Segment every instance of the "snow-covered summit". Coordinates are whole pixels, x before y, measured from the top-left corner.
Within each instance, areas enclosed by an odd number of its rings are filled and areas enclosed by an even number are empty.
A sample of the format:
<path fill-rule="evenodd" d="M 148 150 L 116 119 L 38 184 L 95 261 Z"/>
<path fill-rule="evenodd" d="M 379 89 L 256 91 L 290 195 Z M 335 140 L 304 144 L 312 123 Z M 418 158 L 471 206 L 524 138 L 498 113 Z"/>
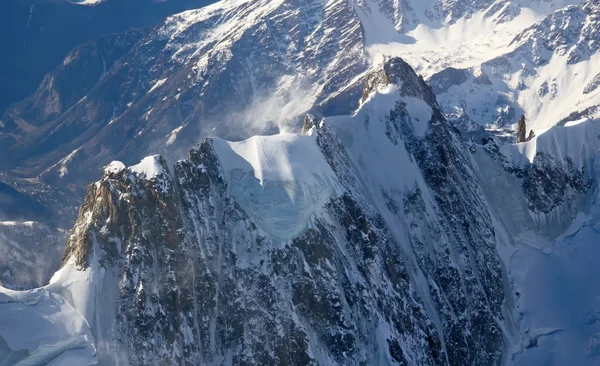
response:
<path fill-rule="evenodd" d="M 3 123 L 7 126 L 29 126 L 25 129 L 2 131 L 16 157 L 9 164 L 28 168 L 31 175 L 60 184 L 78 181 L 82 184 L 111 160 L 120 160 L 130 166 L 152 152 L 180 159 L 190 146 L 208 135 L 237 140 L 296 127 L 306 111 L 325 116 L 347 114 L 354 110 L 363 90 L 359 80 L 385 56 L 402 56 L 426 76 L 449 66 L 469 67 L 498 55 L 516 34 L 556 9 L 576 2 L 524 0 L 510 3 L 503 0 L 451 1 L 334 0 L 329 2 L 310 0 L 269 1 L 261 0 L 220 1 L 212 5 L 171 16 L 154 28 L 130 33 L 74 51 L 28 102 L 11 109 Z M 94 59 L 94 68 L 85 68 L 84 86 L 56 110 L 46 107 L 45 94 L 66 94 L 58 80 L 72 73 L 83 73 L 77 67 L 89 59 Z M 44 128 L 37 124 L 38 119 L 45 121 Z"/>
<path fill-rule="evenodd" d="M 491 135 L 465 142 L 441 109 L 459 107 L 463 113 L 503 114 L 510 121 L 510 103 L 497 100 L 498 93 L 510 100 L 513 86 L 524 93 L 534 83 L 530 60 L 520 64 L 506 55 L 530 58 L 528 42 L 514 36 L 569 1 L 337 1 L 286 1 L 238 0 L 180 14 L 127 43 L 124 54 L 77 103 L 43 127 L 54 131 L 35 152 L 63 145 L 41 159 L 51 160 L 66 151 L 79 158 L 54 160 L 87 168 L 117 158 L 127 163 L 111 162 L 100 181 L 89 186 L 79 217 L 69 237 L 62 268 L 43 291 L 64 306 L 51 314 L 86 325 L 71 329 L 96 348 L 99 362 L 105 364 L 381 364 L 495 364 L 526 361 L 546 339 L 556 340 L 554 331 L 543 331 L 552 316 L 536 317 L 536 307 L 518 292 L 528 284 L 518 252 L 524 245 L 548 249 L 556 239 L 580 229 L 597 195 L 597 173 L 588 174 L 587 166 L 597 167 L 597 120 L 556 127 L 523 144 L 501 146 Z M 170 169 L 158 154 L 127 168 L 149 150 L 177 149 L 209 131 L 237 139 L 207 138 Z M 412 57 L 421 64 L 427 59 L 440 69 L 448 65 L 473 67 L 447 69 L 431 88 L 404 60 L 388 56 L 420 48 Z M 265 136 L 265 130 L 284 129 L 307 110 L 325 118 L 307 117 L 303 134 L 281 132 Z M 567 52 L 554 55 L 569 68 L 585 64 L 585 79 L 595 59 L 569 64 Z M 450 35 L 482 27 L 474 43 Z M 499 45 L 485 44 L 486 36 L 510 29 Z M 479 110 L 468 103 L 504 103 L 501 109 Z M 422 40 L 449 43 L 438 53 Z M 495 73 L 506 66 L 518 80 Z M 595 95 L 593 77 L 587 94 Z M 589 9 L 590 2 L 569 9 Z M 28 294 L 9 294 L 16 300 Z"/>
<path fill-rule="evenodd" d="M 154 155 L 142 159 L 140 163 L 136 165 L 129 167 L 128 170 L 138 176 L 148 180 L 156 179 L 158 177 L 165 174 L 165 169 L 166 163 L 163 158 L 159 155 Z"/>

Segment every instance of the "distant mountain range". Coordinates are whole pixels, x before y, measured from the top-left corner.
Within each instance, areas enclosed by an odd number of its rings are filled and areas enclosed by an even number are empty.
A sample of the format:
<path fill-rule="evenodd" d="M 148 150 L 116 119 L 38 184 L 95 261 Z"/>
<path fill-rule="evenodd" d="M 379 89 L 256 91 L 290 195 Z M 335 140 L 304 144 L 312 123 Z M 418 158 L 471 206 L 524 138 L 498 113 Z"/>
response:
<path fill-rule="evenodd" d="M 0 62 L 0 112 L 11 104 L 24 98 L 33 92 L 43 79 L 44 75 L 60 64 L 68 52 L 76 46 L 100 36 L 128 30 L 132 28 L 144 28 L 160 21 L 167 16 L 187 9 L 199 7 L 214 2 L 209 0 L 173 0 L 165 1 L 143 0 L 115 0 L 93 1 L 95 6 L 87 6 L 75 5 L 76 1 L 46 0 L 12 0 L 0 2 L 0 46 L 3 56 Z M 78 3 L 92 3 L 89 1 L 82 1 Z"/>

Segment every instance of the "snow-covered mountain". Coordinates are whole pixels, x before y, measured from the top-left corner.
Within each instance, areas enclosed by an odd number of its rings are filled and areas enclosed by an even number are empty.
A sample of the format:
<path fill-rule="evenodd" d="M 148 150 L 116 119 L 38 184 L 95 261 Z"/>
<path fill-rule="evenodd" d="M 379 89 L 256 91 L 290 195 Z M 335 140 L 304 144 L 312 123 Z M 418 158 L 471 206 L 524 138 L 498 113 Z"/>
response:
<path fill-rule="evenodd" d="M 58 271 L 45 287 L 19 292 L 0 288 L 0 359 L 29 364 L 338 364 L 349 365 L 512 364 L 596 364 L 600 332 L 595 243 L 599 242 L 600 119 L 567 117 L 585 103 L 593 107 L 596 89 L 578 83 L 593 73 L 597 3 L 590 1 L 391 1 L 231 0 L 172 16 L 157 27 L 105 37 L 74 49 L 33 95 L 10 108 L 2 118 L 0 137 L 6 175 L 25 182 L 30 175 L 56 186 L 74 188 L 103 166 L 103 176 L 89 186 Z M 556 97 L 570 92 L 569 110 L 539 99 L 539 115 L 553 115 L 542 123 L 512 93 L 515 88 L 525 97 L 540 80 L 558 77 Z M 511 107 L 516 120 L 523 110 L 536 136 L 517 144 L 480 126 L 499 113 L 510 124 Z M 11 330 L 24 318 L 36 336 Z M 206 136 L 210 136 L 173 165 L 183 150 Z M 410 62 L 427 77 L 427 82 L 412 69 Z"/>
<path fill-rule="evenodd" d="M 599 123 L 589 120 L 554 129 L 518 146 L 500 145 L 492 134 L 481 145 L 465 142 L 441 112 L 430 87 L 401 59 L 392 59 L 368 74 L 358 110 L 350 115 L 317 120 L 307 115 L 302 134 L 283 133 L 235 142 L 211 138 L 191 150 L 189 158 L 176 163 L 172 170 L 161 156 L 150 156 L 128 169 L 118 161 L 106 166 L 103 179 L 89 186 L 86 198 L 68 242 L 62 267 L 47 287 L 28 293 L 3 292 L 11 300 L 0 306 L 18 306 L 32 292 L 61 303 L 61 319 L 86 320 L 57 340 L 63 361 L 88 357 L 86 362 L 145 364 L 255 364 L 486 364 L 539 362 L 552 350 L 559 365 L 566 352 L 576 349 L 584 362 L 596 360 L 586 356 L 586 344 L 595 338 L 579 338 L 596 327 L 593 298 L 582 294 L 568 305 L 539 304 L 530 295 L 536 285 L 540 298 L 552 298 L 553 284 L 542 287 L 524 272 L 530 260 L 544 271 L 553 270 L 531 245 L 551 250 L 548 242 L 565 235 L 572 244 L 590 246 L 597 238 L 597 160 Z M 590 306 L 587 327 L 557 314 L 578 309 L 584 303 Z M 23 349 L 22 342 L 3 335 L 10 350 Z M 26 349 L 32 355 L 49 353 L 32 341 Z M 32 311 L 47 313 L 49 304 L 37 301 Z M 572 139 L 585 143 L 583 149 L 572 149 Z"/>
<path fill-rule="evenodd" d="M 88 322 L 102 364 L 113 364 L 124 356 L 131 364 L 212 363 L 368 364 L 405 363 L 497 363 L 503 358 L 505 346 L 502 328 L 504 297 L 502 271 L 487 207 L 462 144 L 440 111 L 430 88 L 399 58 L 369 76 L 360 111 L 352 116 L 331 118 L 320 123 L 308 117 L 304 135 L 282 134 L 234 142 L 212 138 L 191 151 L 189 159 L 176 163 L 172 176 L 161 156 L 150 156 L 128 170 L 118 161 L 107 166 L 102 180 L 90 186 L 77 223 L 69 239 L 62 268 L 52 281 L 64 280 L 59 292 Z M 365 159 L 388 156 L 379 166 L 364 166 Z"/>
<path fill-rule="evenodd" d="M 479 124 L 514 125 L 521 115 L 525 115 L 531 130 L 538 133 L 560 123 L 585 117 L 593 118 L 599 116 L 600 94 L 600 70 L 597 65 L 600 59 L 600 4 L 596 1 L 587 1 L 581 4 L 569 6 L 556 11 L 540 22 L 520 32 L 505 49 L 506 53 L 469 68 L 448 68 L 432 76 L 429 80 L 437 94 L 444 110 L 449 113 L 466 116 Z"/>
<path fill-rule="evenodd" d="M 205 137 L 214 135 L 237 139 L 299 125 L 305 111 L 324 116 L 350 113 L 361 90 L 355 81 L 363 76 L 370 66 L 381 62 L 381 55 L 401 56 L 426 76 L 449 66 L 475 65 L 510 42 L 509 37 L 559 8 L 574 1 L 533 1 L 507 2 L 502 0 L 474 1 L 417 1 L 367 0 L 322 2 L 309 0 L 281 1 L 244 0 L 223 2 L 170 17 L 163 24 L 145 31 L 119 35 L 80 47 L 67 56 L 63 64 L 47 76 L 36 93 L 6 111 L 0 122 L 1 151 L 8 155 L 5 168 L 23 176 L 40 176 L 44 181 L 62 185 L 76 182 L 81 186 L 92 176 L 100 175 L 102 166 L 117 158 L 131 165 L 146 155 L 158 152 L 172 158 L 183 157 L 189 146 Z M 471 41 L 471 33 L 481 28 L 489 31 Z M 74 79 L 78 81 L 76 88 L 70 87 Z M 431 71 L 422 65 L 435 65 Z"/>

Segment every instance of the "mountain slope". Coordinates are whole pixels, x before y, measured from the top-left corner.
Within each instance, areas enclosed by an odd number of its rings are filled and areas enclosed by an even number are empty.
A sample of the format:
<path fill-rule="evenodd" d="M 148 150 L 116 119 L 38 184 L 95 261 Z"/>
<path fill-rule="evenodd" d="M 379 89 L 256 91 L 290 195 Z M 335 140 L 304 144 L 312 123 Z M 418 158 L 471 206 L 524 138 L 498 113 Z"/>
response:
<path fill-rule="evenodd" d="M 504 357 L 503 312 L 505 295 L 501 267 L 487 209 L 460 141 L 440 112 L 430 88 L 401 59 L 394 59 L 369 76 L 362 106 L 355 116 L 333 118 L 318 125 L 308 117 L 304 135 L 281 134 L 234 143 L 212 138 L 192 150 L 189 159 L 178 162 L 171 176 L 163 159 L 155 155 L 128 169 L 116 161 L 107 167 L 102 180 L 90 186 L 77 223 L 69 239 L 59 277 L 76 275 L 74 285 L 62 292 L 89 322 L 101 362 L 113 363 L 125 356 L 131 364 L 176 363 L 358 364 L 363 363 L 392 364 L 498 363 Z M 407 174 L 396 184 L 380 175 L 398 164 Z M 363 165 L 374 157 L 390 156 L 380 171 Z M 368 141 L 377 142 L 369 156 L 360 146 Z"/>
<path fill-rule="evenodd" d="M 127 169 L 120 161 L 107 165 L 103 179 L 90 185 L 77 222 L 69 238 L 61 269 L 43 291 L 66 300 L 85 320 L 90 332 L 79 347 L 95 346 L 100 363 L 161 364 L 199 363 L 336 364 L 483 364 L 543 362 L 548 352 L 566 350 L 554 345 L 564 336 L 579 353 L 596 338 L 584 335 L 596 328 L 592 317 L 588 326 L 579 326 L 576 319 L 557 316 L 565 309 L 596 314 L 589 296 L 578 295 L 565 307 L 553 307 L 531 300 L 539 280 L 525 269 L 533 262 L 544 273 L 561 273 L 539 255 L 566 236 L 577 247 L 595 239 L 597 224 L 597 152 L 600 148 L 596 120 L 558 126 L 524 144 L 503 145 L 490 133 L 480 143 L 465 141 L 444 117 L 429 86 L 403 60 L 393 58 L 367 75 L 359 108 L 354 114 L 317 120 L 307 116 L 302 136 L 286 133 L 233 142 L 212 138 L 191 150 L 189 158 L 176 163 L 171 174 L 164 158 L 154 155 Z M 554 286 L 537 287 L 540 298 L 552 298 Z M 593 365 L 597 354 L 591 347 L 590 358 L 581 359 Z M 562 249 L 555 250 L 559 262 L 567 259 Z M 69 346 L 58 357 L 71 357 Z M 571 147 L 585 141 L 584 149 Z"/>
<path fill-rule="evenodd" d="M 67 235 L 66 231 L 49 227 L 41 223 L 28 221 L 29 222 L 0 221 L 0 285 L 12 289 L 30 289 L 46 285 L 54 273 L 59 267 Z"/>
<path fill-rule="evenodd" d="M 25 0 L 23 1 L 5 1 L 0 4 L 0 47 L 4 56 L 0 61 L 0 114 L 12 104 L 26 97 L 34 91 L 45 75 L 60 63 L 73 47 L 99 37 L 136 28 L 150 27 L 165 17 L 188 9 L 208 5 L 211 1 L 199 0 L 180 0 L 158 1 L 150 0 L 94 1 L 96 6 L 86 6 L 76 5 L 67 0 Z"/>
<path fill-rule="evenodd" d="M 572 2 L 524 1 L 512 4 L 497 0 L 465 2 L 431 1 L 427 2 L 367 1 L 268 1 L 249 0 L 223 2 L 170 17 L 162 24 L 143 33 L 140 40 L 106 65 L 106 76 L 98 79 L 98 66 L 88 71 L 69 64 L 50 74 L 56 79 L 77 75 L 80 80 L 93 80 L 66 109 L 42 108 L 53 100 L 70 99 L 55 89 L 50 99 L 47 95 L 48 83 L 43 83 L 33 99 L 42 98 L 41 103 L 32 107 L 30 101 L 13 106 L 2 117 L 1 126 L 28 125 L 24 131 L 3 127 L 0 134 L 7 156 L 5 169 L 18 176 L 41 176 L 44 181 L 64 185 L 76 182 L 81 185 L 91 176 L 99 175 L 103 166 L 116 158 L 131 164 L 148 154 L 160 152 L 171 158 L 181 158 L 189 146 L 205 137 L 214 135 L 232 139 L 243 139 L 258 133 L 270 133 L 281 129 L 298 128 L 303 114 L 308 111 L 325 116 L 350 113 L 362 90 L 356 82 L 381 55 L 403 55 L 420 68 L 425 64 L 420 54 L 432 65 L 456 64 L 456 56 L 450 56 L 450 61 L 438 60 L 448 54 L 443 50 L 435 60 L 428 56 L 437 49 L 431 42 L 455 44 L 437 36 L 433 30 L 439 27 L 439 33 L 458 34 L 463 26 L 467 31 L 485 22 L 496 35 L 524 28 L 553 9 Z M 83 48 L 76 52 L 83 61 L 98 65 L 98 52 L 86 52 Z M 102 41 L 115 44 L 126 35 Z M 102 49 L 100 44 L 86 47 Z"/>
<path fill-rule="evenodd" d="M 57 116 L 18 107 L 8 110 L 2 121 L 6 127 L 21 119 L 32 126 L 36 123 L 26 118 L 27 114 L 36 116 L 36 121 L 46 121 L 38 129 L 14 134 L 5 128 L 3 138 L 16 141 L 8 151 L 10 169 L 19 166 L 25 168 L 21 174 L 40 174 L 48 181 L 66 181 L 97 173 L 100 167 L 115 158 L 121 158 L 131 163 L 151 151 L 177 150 L 179 146 L 189 146 L 203 133 L 213 130 L 222 135 L 247 137 L 266 128 L 278 128 L 272 122 L 308 109 L 317 97 L 321 99 L 337 91 L 363 70 L 360 25 L 346 1 L 328 5 L 318 2 L 227 2 L 170 18 L 164 24 L 145 33 L 144 37 L 109 69 L 107 75 L 94 85 L 75 105 Z M 61 161 L 71 155 L 66 164 L 69 173 L 60 178 Z M 300 25 L 292 35 L 287 35 L 292 23 Z M 304 93 L 303 88 L 310 88 L 311 93 Z M 230 112 L 223 117 L 223 108 Z M 259 120 L 252 121 L 257 116 L 265 116 Z M 258 44 L 262 52 L 254 51 Z"/>
<path fill-rule="evenodd" d="M 597 363 L 597 286 L 584 286 L 596 276 L 592 244 L 598 240 L 598 119 L 567 120 L 519 144 L 509 143 L 457 112 L 449 122 L 433 93 L 441 90 L 444 109 L 454 112 L 444 92 L 464 83 L 486 87 L 493 82 L 481 71 L 450 68 L 435 77 L 432 89 L 403 59 L 391 58 L 374 67 L 376 46 L 389 41 L 390 54 L 408 51 L 407 44 L 423 35 L 422 23 L 443 33 L 483 22 L 495 32 L 515 26 L 514 33 L 563 2 L 423 2 L 404 2 L 386 2 L 230 1 L 171 17 L 162 25 L 148 31 L 125 33 L 77 48 L 68 62 L 49 76 L 38 93 L 7 112 L 3 137 L 10 141 L 10 174 L 40 174 L 45 181 L 74 185 L 116 154 L 126 161 L 106 164 L 102 178 L 89 186 L 76 223 L 68 239 L 61 267 L 45 288 L 22 292 L 0 289 L 0 308 L 19 311 L 17 318 L 0 318 L 0 354 L 19 360 L 40 357 L 45 361 L 114 364 L 530 364 L 575 361 L 592 364 Z M 527 60 L 532 50 L 548 49 L 566 63 L 584 44 L 594 50 L 592 39 L 585 38 L 587 23 L 556 34 L 567 42 L 535 48 L 564 14 L 593 14 L 593 2 L 563 9 L 524 31 L 510 47 Z M 49 348 L 41 341 L 7 337 L 20 317 L 30 317 L 30 329 L 46 327 L 45 319 L 54 319 Z M 158 154 L 126 168 L 136 156 L 155 149 L 176 157 L 182 147 L 206 133 L 238 138 L 233 141 L 212 137 L 190 150 L 189 157 L 171 166 Z M 58 79 L 83 72 L 87 60 L 92 60 L 89 75 L 70 96 Z M 307 109 L 318 115 L 306 115 L 301 135 L 290 132 Z M 45 93 L 60 95 L 61 105 L 47 103 Z M 103 61 L 106 50 L 114 50 L 105 71 Z M 480 62 L 470 53 L 463 63 Z M 244 138 L 258 131 L 270 134 Z"/>
<path fill-rule="evenodd" d="M 558 123 L 585 117 L 594 117 L 598 115 L 599 98 L 597 69 L 599 44 L 598 33 L 600 8 L 596 1 L 587 1 L 579 5 L 574 5 L 558 10 L 543 20 L 520 33 L 512 41 L 507 53 L 469 69 L 448 69 L 432 76 L 429 80 L 438 95 L 443 109 L 449 113 L 463 115 L 480 124 L 511 125 L 516 123 L 520 115 L 525 114 L 529 128 L 538 133 Z"/>

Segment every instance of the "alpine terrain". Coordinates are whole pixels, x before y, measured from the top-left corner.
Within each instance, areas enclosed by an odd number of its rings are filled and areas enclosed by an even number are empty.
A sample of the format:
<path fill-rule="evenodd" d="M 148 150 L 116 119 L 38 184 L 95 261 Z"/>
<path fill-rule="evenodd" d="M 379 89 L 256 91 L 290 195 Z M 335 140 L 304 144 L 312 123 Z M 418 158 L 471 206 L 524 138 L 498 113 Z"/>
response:
<path fill-rule="evenodd" d="M 600 363 L 600 270 L 596 264 L 600 246 L 600 2 L 571 0 L 223 0 L 208 6 L 171 15 L 156 25 L 102 35 L 73 48 L 29 96 L 7 107 L 0 121 L 0 281 L 0 365 L 595 365 Z M 102 7 L 104 3 L 87 1 L 69 6 Z"/>

